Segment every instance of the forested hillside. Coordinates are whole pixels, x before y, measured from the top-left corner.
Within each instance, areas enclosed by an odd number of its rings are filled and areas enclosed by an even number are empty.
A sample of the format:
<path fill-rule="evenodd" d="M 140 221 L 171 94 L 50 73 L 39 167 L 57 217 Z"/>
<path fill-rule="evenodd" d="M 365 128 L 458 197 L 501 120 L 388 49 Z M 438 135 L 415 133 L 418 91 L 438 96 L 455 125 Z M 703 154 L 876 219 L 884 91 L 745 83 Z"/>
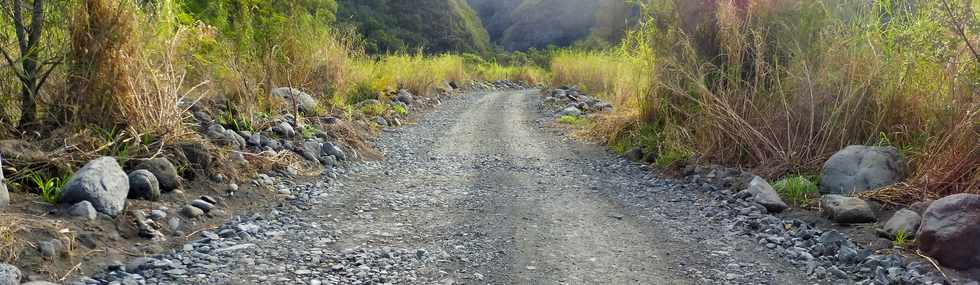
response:
<path fill-rule="evenodd" d="M 427 52 L 461 51 L 483 53 L 490 50 L 489 36 L 476 14 L 464 0 L 429 0 L 407 1 L 377 0 L 339 0 L 338 19 L 343 23 L 355 26 L 363 36 L 369 53 L 381 53 L 422 49 Z"/>
<path fill-rule="evenodd" d="M 544 48 L 550 45 L 559 46 L 568 46 L 578 42 L 591 42 L 586 44 L 595 46 L 597 42 L 614 42 L 619 39 L 630 21 L 636 19 L 637 9 L 632 5 L 620 0 L 469 0 L 470 5 L 477 11 L 487 28 L 493 42 L 510 51 L 521 50 L 532 48 Z"/>

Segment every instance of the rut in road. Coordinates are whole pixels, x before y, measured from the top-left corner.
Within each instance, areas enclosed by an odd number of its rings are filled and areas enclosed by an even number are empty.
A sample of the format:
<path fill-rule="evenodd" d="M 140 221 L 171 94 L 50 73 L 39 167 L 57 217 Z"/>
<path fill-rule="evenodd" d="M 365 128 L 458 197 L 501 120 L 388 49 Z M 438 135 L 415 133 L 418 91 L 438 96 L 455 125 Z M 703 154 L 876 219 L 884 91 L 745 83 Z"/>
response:
<path fill-rule="evenodd" d="M 736 283 L 801 284 L 803 276 L 732 233 L 729 225 L 714 224 L 704 217 L 700 207 L 709 201 L 697 189 L 657 177 L 593 145 L 573 141 L 541 123 L 536 90 L 474 94 L 448 100 L 438 109 L 414 125 L 384 133 L 377 145 L 386 155 L 386 160 L 367 163 L 339 183 L 327 186 L 303 185 L 296 187 L 297 198 L 248 224 L 260 224 L 263 238 L 250 242 L 247 249 L 222 252 L 218 261 L 206 259 L 189 267 L 187 274 L 175 277 L 162 274 L 147 279 L 179 283 L 274 284 L 731 284 Z"/>

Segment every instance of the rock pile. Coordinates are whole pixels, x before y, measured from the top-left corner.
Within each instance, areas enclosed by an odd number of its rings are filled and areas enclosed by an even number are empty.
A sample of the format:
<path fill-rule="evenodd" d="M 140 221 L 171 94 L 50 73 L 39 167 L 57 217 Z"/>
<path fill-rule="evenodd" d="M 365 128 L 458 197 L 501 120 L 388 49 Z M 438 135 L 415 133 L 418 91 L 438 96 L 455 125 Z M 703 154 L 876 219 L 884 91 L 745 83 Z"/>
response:
<path fill-rule="evenodd" d="M 760 186 L 764 180 L 736 170 L 727 170 L 721 167 L 696 167 L 683 178 L 689 183 L 700 186 L 714 197 L 713 201 L 705 207 L 704 211 L 709 218 L 731 225 L 731 229 L 757 242 L 760 248 L 770 251 L 803 270 L 813 279 L 834 284 L 942 284 L 945 279 L 926 262 L 909 260 L 899 255 L 877 253 L 852 241 L 843 233 L 833 230 L 826 230 L 798 219 L 777 217 L 758 201 L 759 195 L 748 195 L 756 188 L 765 188 Z M 738 193 L 724 189 L 737 187 L 750 180 L 748 190 Z"/>
<path fill-rule="evenodd" d="M 521 81 L 503 80 L 499 80 L 495 81 L 472 81 L 468 86 L 464 87 L 469 90 L 482 91 L 510 90 L 515 90 L 528 89 L 534 87 L 529 84 L 525 82 Z M 455 84 L 455 82 L 451 82 L 451 84 Z"/>
<path fill-rule="evenodd" d="M 563 86 L 558 88 L 554 89 L 549 92 L 542 92 L 545 96 L 544 101 L 546 105 L 559 107 L 561 109 L 554 114 L 558 118 L 566 116 L 580 117 L 591 113 L 612 111 L 614 107 L 610 104 L 589 96 L 582 92 L 575 86 Z"/>

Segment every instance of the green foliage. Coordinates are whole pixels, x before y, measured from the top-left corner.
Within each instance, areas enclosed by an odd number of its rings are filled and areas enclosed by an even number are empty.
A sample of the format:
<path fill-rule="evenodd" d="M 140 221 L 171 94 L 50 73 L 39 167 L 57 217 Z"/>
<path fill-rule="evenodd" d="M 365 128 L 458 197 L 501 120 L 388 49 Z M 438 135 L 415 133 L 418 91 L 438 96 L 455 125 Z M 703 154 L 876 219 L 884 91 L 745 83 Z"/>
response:
<path fill-rule="evenodd" d="M 360 109 L 361 112 L 368 115 L 373 116 L 379 116 L 384 114 L 387 110 L 387 108 L 385 104 L 379 103 L 372 103 L 368 104 L 364 104 Z"/>
<path fill-rule="evenodd" d="M 402 116 L 408 115 L 410 113 L 404 105 L 396 104 L 394 105 L 392 105 L 392 109 L 398 114 Z"/>
<path fill-rule="evenodd" d="M 62 177 L 54 177 L 46 178 L 37 173 L 33 173 L 30 177 L 39 191 L 44 201 L 53 204 L 57 204 L 60 199 L 60 193 L 69 178 L 68 176 Z"/>
<path fill-rule="evenodd" d="M 655 164 L 659 167 L 666 168 L 688 160 L 693 156 L 690 151 L 684 149 L 671 147 L 665 147 L 658 155 Z"/>
<path fill-rule="evenodd" d="M 797 176 L 791 176 L 780 180 L 773 184 L 773 188 L 785 199 L 792 204 L 805 207 L 815 198 L 819 197 L 819 190 L 816 184 L 810 181 L 816 179 L 815 177 Z"/>
<path fill-rule="evenodd" d="M 178 19 L 184 24 L 191 25 L 193 20 L 201 21 L 216 28 L 226 37 L 231 39 L 239 51 L 256 53 L 256 57 L 263 55 L 280 42 L 283 37 L 292 37 L 291 32 L 306 29 L 323 29 L 335 21 L 337 8 L 337 3 L 333 0 L 311 0 L 289 1 L 267 0 L 178 0 L 184 8 Z"/>
<path fill-rule="evenodd" d="M 312 139 L 320 130 L 313 126 L 306 124 L 308 125 L 303 125 L 301 132 L 304 139 Z"/>
<path fill-rule="evenodd" d="M 121 161 L 126 161 L 129 157 L 132 144 L 125 139 L 125 132 L 121 127 L 115 126 L 108 128 L 104 128 L 96 126 L 92 126 L 91 129 L 95 131 L 101 141 L 106 145 L 106 147 L 102 154 L 115 157 Z M 143 143 L 141 137 L 137 144 Z"/>
<path fill-rule="evenodd" d="M 238 132 L 242 131 L 255 132 L 253 121 L 249 118 L 240 115 L 236 115 L 238 112 L 229 107 L 218 118 L 218 123 L 223 126 L 234 131 Z"/>
<path fill-rule="evenodd" d="M 403 1 L 381 0 L 340 0 L 338 15 L 340 21 L 353 26 L 364 36 L 367 52 L 374 54 L 382 54 L 423 50 L 428 53 L 435 53 L 447 51 L 460 51 L 485 53 L 490 50 L 489 36 L 475 13 L 464 0 L 425 0 Z"/>
<path fill-rule="evenodd" d="M 897 247 L 904 248 L 908 247 L 909 239 L 909 235 L 906 231 L 905 229 L 900 229 L 897 233 L 896 231 L 894 242 L 893 240 L 893 245 Z"/>
<path fill-rule="evenodd" d="M 583 119 L 577 116 L 568 115 L 564 115 L 560 117 L 559 117 L 557 121 L 557 122 L 562 124 L 577 125 L 581 123 Z"/>

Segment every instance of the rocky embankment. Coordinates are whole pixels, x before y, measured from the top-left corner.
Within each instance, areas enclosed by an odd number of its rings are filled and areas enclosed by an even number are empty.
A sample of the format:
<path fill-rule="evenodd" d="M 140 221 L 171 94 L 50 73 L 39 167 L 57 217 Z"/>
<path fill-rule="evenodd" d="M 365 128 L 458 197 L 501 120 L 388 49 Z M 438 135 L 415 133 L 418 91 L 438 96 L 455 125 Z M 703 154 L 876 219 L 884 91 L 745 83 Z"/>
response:
<path fill-rule="evenodd" d="M 977 284 L 971 279 L 980 279 L 980 218 L 980 195 L 970 194 L 953 195 L 936 201 L 925 201 L 899 209 L 889 209 L 874 201 L 863 200 L 856 195 L 898 183 L 903 179 L 902 158 L 893 147 L 848 146 L 835 154 L 824 165 L 819 182 L 819 212 L 792 207 L 783 201 L 779 192 L 766 180 L 746 171 L 718 166 L 689 165 L 680 170 L 679 180 L 691 186 L 684 189 L 703 192 L 713 197 L 713 203 L 704 207 L 705 217 L 731 226 L 727 230 L 737 232 L 802 270 L 814 280 L 837 284 Z M 587 117 L 612 110 L 611 106 L 585 94 L 572 85 L 542 92 L 544 108 L 552 111 L 554 121 L 566 116 Z M 627 158 L 645 165 L 656 161 L 657 153 L 646 153 L 640 148 L 632 148 L 623 155 Z M 933 261 L 944 266 L 937 269 Z"/>
<path fill-rule="evenodd" d="M 5 183 L 0 183 L 0 208 L 6 223 L 0 225 L 0 233 L 10 237 L 2 246 L 5 260 L 13 264 L 0 263 L 0 285 L 53 281 L 75 284 L 133 284 L 133 280 L 147 281 L 132 274 L 116 274 L 156 269 L 177 275 L 186 268 L 187 258 L 215 259 L 226 253 L 247 249 L 249 244 L 229 241 L 211 243 L 225 237 L 268 238 L 257 234 L 257 228 L 269 229 L 278 226 L 285 231 L 294 230 L 287 220 L 275 220 L 276 216 L 248 215 L 259 209 L 313 195 L 291 187 L 302 181 L 315 179 L 320 187 L 347 173 L 356 162 L 376 155 L 366 142 L 381 129 L 400 126 L 402 121 L 440 104 L 440 99 L 471 91 L 525 88 L 524 84 L 510 81 L 477 82 L 462 86 L 449 82 L 433 91 L 434 96 L 417 96 L 406 90 L 397 90 L 355 106 L 363 109 L 348 121 L 334 116 L 325 115 L 313 96 L 294 88 L 275 88 L 271 96 L 290 108 L 257 126 L 236 117 L 234 104 L 222 97 L 205 98 L 188 106 L 195 130 L 200 139 L 178 144 L 153 158 L 123 160 L 108 156 L 92 158 L 68 178 L 57 198 L 59 204 L 37 203 L 35 195 L 15 192 L 9 199 Z M 0 151 L 5 166 L 43 161 L 46 153 L 26 141 L 0 141 Z M 151 257 L 176 246 L 181 253 L 190 246 L 196 254 L 169 260 Z M 74 276 L 101 272 L 95 278 Z M 156 279 L 154 283 L 169 284 L 166 280 Z"/>

